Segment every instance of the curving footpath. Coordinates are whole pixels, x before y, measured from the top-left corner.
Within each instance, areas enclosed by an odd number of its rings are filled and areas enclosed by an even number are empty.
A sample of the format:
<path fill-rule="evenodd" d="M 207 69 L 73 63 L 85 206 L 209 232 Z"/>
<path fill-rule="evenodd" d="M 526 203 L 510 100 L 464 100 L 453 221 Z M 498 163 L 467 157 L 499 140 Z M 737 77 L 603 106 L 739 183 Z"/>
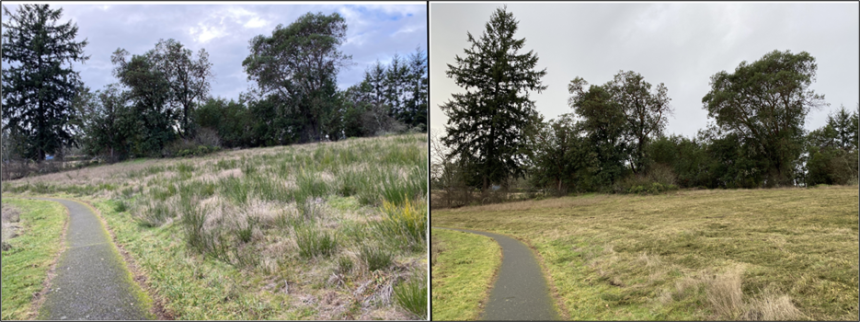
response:
<path fill-rule="evenodd" d="M 88 206 L 79 202 L 64 199 L 44 198 L 35 199 L 58 202 L 68 208 L 70 219 L 66 237 L 67 249 L 61 254 L 55 270 L 56 275 L 52 280 L 43 305 L 39 310 L 38 319 L 61 320 L 139 320 L 153 318 L 149 312 L 150 301 L 137 284 L 132 281 L 131 275 L 99 219 Z"/>
<path fill-rule="evenodd" d="M 500 246 L 503 252 L 503 258 L 499 269 L 497 278 L 481 317 L 482 320 L 558 320 L 559 316 L 553 305 L 553 300 L 550 295 L 550 291 L 537 260 L 529 248 L 523 243 L 507 236 L 491 233 L 461 229 L 433 227 L 439 229 L 446 229 L 483 235 L 493 238 Z"/>

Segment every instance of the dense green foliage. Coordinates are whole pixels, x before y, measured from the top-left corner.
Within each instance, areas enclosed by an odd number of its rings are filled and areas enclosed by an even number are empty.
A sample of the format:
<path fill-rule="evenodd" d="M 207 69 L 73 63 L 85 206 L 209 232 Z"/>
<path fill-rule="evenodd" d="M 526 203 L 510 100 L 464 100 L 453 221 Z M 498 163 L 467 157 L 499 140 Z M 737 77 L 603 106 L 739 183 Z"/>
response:
<path fill-rule="evenodd" d="M 466 68 L 449 66 L 449 75 L 474 88 L 475 92 L 454 95 L 455 100 L 442 106 L 449 116 L 448 137 L 435 147 L 433 183 L 442 189 L 441 195 L 447 207 L 468 204 L 476 187 L 486 192 L 487 184 L 505 184 L 506 176 L 498 174 L 499 169 L 514 169 L 522 160 L 527 180 L 521 188 L 560 194 L 576 192 L 656 193 L 683 188 L 751 188 L 789 186 L 814 186 L 820 184 L 858 184 L 858 143 L 860 110 L 848 111 L 843 107 L 828 116 L 826 126 L 809 132 L 802 127 L 810 110 L 825 106 L 824 97 L 809 89 L 816 72 L 815 60 L 810 54 L 772 51 L 753 63 L 742 62 L 733 73 L 720 72 L 711 77 L 711 90 L 703 98 L 703 107 L 713 121 L 694 138 L 663 134 L 671 112 L 667 88 L 661 83 L 653 90 L 639 73 L 623 70 L 605 85 L 590 85 L 578 76 L 567 85 L 570 96 L 568 103 L 574 112 L 548 121 L 538 115 L 527 118 L 525 123 L 499 121 L 516 113 L 504 113 L 492 99 L 498 88 L 483 83 L 490 75 L 470 79 Z M 485 61 L 492 54 L 482 54 L 481 58 L 456 59 L 459 64 L 479 70 L 505 70 L 491 76 L 507 75 L 518 72 L 516 68 L 491 65 Z M 515 129 L 521 132 L 521 141 L 504 139 L 491 129 Z M 494 16 L 490 31 L 497 32 L 508 23 L 501 8 Z M 504 142 L 509 154 L 500 153 L 488 154 L 498 142 Z M 475 106 L 471 110 L 460 106 Z"/>
<path fill-rule="evenodd" d="M 808 88 L 814 79 L 817 67 L 815 60 L 809 53 L 792 54 L 789 50 L 784 52 L 774 51 L 765 55 L 759 60 L 749 64 L 742 62 L 732 74 L 722 71 L 711 77 L 711 90 L 702 100 L 710 118 L 715 118 L 717 127 L 724 133 L 737 136 L 749 158 L 757 162 L 757 167 L 762 173 L 755 179 L 756 183 L 771 186 L 792 184 L 798 167 L 796 163 L 803 151 L 803 124 L 810 109 L 824 105 L 824 96 L 816 94 Z"/>
<path fill-rule="evenodd" d="M 77 144 L 70 121 L 74 118 L 72 103 L 81 83 L 79 73 L 72 69 L 71 63 L 88 61 L 89 57 L 82 54 L 87 41 L 74 42 L 79 28 L 70 21 L 63 24 L 56 24 L 62 15 L 62 9 L 51 10 L 48 5 L 25 4 L 18 7 L 17 13 L 12 13 L 4 6 L 4 14 L 10 17 L 9 21 L 3 23 L 2 62 L 2 99 L 3 131 L 16 139 L 18 154 L 26 158 L 41 161 L 49 154 L 55 154 L 64 146 Z"/>
<path fill-rule="evenodd" d="M 44 159 L 46 154 L 62 153 L 73 145 L 79 146 L 84 154 L 113 162 L 138 157 L 196 156 L 227 147 L 257 147 L 371 136 L 410 131 L 424 132 L 427 128 L 428 82 L 426 53 L 419 49 L 407 57 L 395 54 L 389 64 L 377 63 L 366 70 L 365 80 L 344 90 L 337 89 L 337 73 L 350 64 L 351 56 L 343 54 L 339 49 L 346 39 L 347 22 L 338 14 L 307 13 L 288 26 L 278 25 L 270 36 L 260 35 L 250 40 L 250 53 L 243 63 L 244 70 L 257 87 L 234 98 L 215 97 L 209 94 L 212 69 L 206 50 L 201 48 L 196 55 L 175 39 L 160 40 L 150 51 L 135 55 L 119 47 L 110 57 L 117 82 L 93 92 L 80 81 L 76 72 L 62 68 L 61 64 L 86 60 L 81 51 L 86 42 L 72 42 L 78 30 L 71 22 L 58 26 L 46 24 L 60 18 L 61 10 L 51 10 L 46 6 L 24 5 L 15 16 L 7 11 L 13 20 L 4 24 L 3 58 L 12 65 L 3 69 L 3 159 Z"/>

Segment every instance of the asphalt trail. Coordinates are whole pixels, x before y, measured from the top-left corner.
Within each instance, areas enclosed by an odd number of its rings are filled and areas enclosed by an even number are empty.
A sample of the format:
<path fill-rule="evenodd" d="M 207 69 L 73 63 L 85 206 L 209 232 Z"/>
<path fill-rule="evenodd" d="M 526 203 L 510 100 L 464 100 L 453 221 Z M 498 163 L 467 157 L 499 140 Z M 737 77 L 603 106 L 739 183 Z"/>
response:
<path fill-rule="evenodd" d="M 58 202 L 68 208 L 70 217 L 66 238 L 67 249 L 60 256 L 56 269 L 56 275 L 51 282 L 51 286 L 46 295 L 45 301 L 39 310 L 38 319 L 59 320 L 140 320 L 153 318 L 149 312 L 149 304 L 145 303 L 140 287 L 132 281 L 131 275 L 98 218 L 87 205 L 71 200 L 47 198 L 33 198 L 35 199 Z"/>
<path fill-rule="evenodd" d="M 549 288 L 534 254 L 525 244 L 515 239 L 502 235 L 479 231 L 449 228 L 433 227 L 439 229 L 447 229 L 483 235 L 493 238 L 500 246 L 503 252 L 503 258 L 498 273 L 497 279 L 481 316 L 481 320 L 558 320 L 559 316 L 554 307 Z"/>

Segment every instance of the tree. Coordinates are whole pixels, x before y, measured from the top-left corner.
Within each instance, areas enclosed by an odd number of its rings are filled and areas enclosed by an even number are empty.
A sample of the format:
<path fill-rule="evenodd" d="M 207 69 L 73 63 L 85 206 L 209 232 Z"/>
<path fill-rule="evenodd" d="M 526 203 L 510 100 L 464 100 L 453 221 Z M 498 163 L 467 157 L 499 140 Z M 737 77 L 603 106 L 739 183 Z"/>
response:
<path fill-rule="evenodd" d="M 86 153 L 92 155 L 105 155 L 111 163 L 128 157 L 132 143 L 140 134 L 138 115 L 127 105 L 129 93 L 121 91 L 120 84 L 109 84 L 102 90 L 90 93 L 88 89 L 83 90 L 76 101 L 76 106 L 81 120 L 80 125 L 83 132 L 82 142 Z"/>
<path fill-rule="evenodd" d="M 321 121 L 337 107 L 335 94 L 337 73 L 352 56 L 341 53 L 338 48 L 345 39 L 347 27 L 344 19 L 337 13 L 329 15 L 308 13 L 286 27 L 278 25 L 273 32 L 271 37 L 260 35 L 250 41 L 251 54 L 242 62 L 249 80 L 255 81 L 263 94 L 272 94 L 283 101 L 289 101 L 287 108 L 306 119 L 302 126 L 301 132 L 303 141 L 315 141 L 321 139 Z"/>
<path fill-rule="evenodd" d="M 813 57 L 806 52 L 798 53 L 772 51 L 759 60 L 749 64 L 743 61 L 732 74 L 722 71 L 712 76 L 710 81 L 711 89 L 702 100 L 709 117 L 715 119 L 718 126 L 724 133 L 737 135 L 740 140 L 750 144 L 751 157 L 761 160 L 768 177 L 765 184 L 769 186 L 791 184 L 794 176 L 795 163 L 802 152 L 803 128 L 805 118 L 811 108 L 817 108 L 825 104 L 823 95 L 816 94 L 808 88 L 814 80 L 817 66 Z"/>
<path fill-rule="evenodd" d="M 166 144 L 174 140 L 176 136 L 174 125 L 178 122 L 179 115 L 168 105 L 171 99 L 170 83 L 165 71 L 157 67 L 155 61 L 146 55 L 133 55 L 131 59 L 127 61 L 128 52 L 120 48 L 115 51 L 110 59 L 115 66 L 114 74 L 122 84 L 129 88 L 128 97 L 133 103 L 133 109 L 139 123 L 141 133 L 132 143 L 131 153 L 138 156 L 159 156 L 162 149 Z"/>
<path fill-rule="evenodd" d="M 533 51 L 522 54 L 517 52 L 524 47 L 525 39 L 514 39 L 518 23 L 510 12 L 500 8 L 493 13 L 480 39 L 476 39 L 467 31 L 468 41 L 473 45 L 465 50 L 466 57 L 455 56 L 455 65 L 448 64 L 447 76 L 454 79 L 457 85 L 466 89 L 465 93 L 452 95 L 452 99 L 440 107 L 448 118 L 446 129 L 447 135 L 442 141 L 458 159 L 472 166 L 472 170 L 483 191 L 487 191 L 491 183 L 504 183 L 510 177 L 523 175 L 523 152 L 522 130 L 536 117 L 534 102 L 530 100 L 528 90 L 540 92 L 546 88 L 539 79 L 546 74 L 546 70 L 534 70 L 539 58 Z"/>
<path fill-rule="evenodd" d="M 192 59 L 193 53 L 188 49 L 184 48 L 182 44 L 172 39 L 165 40 L 159 40 L 154 49 L 145 55 L 152 61 L 155 68 L 159 69 L 166 79 L 171 92 L 170 103 L 179 113 L 181 120 L 180 134 L 186 138 L 192 136 L 192 123 L 190 119 L 193 115 L 194 102 L 207 96 L 210 88 L 209 79 L 214 76 L 211 71 L 212 64 L 208 60 L 208 54 L 202 47 L 198 52 L 197 60 Z"/>
<path fill-rule="evenodd" d="M 407 90 L 410 95 L 406 98 L 404 106 L 407 117 L 404 118 L 404 122 L 411 127 L 419 127 L 425 130 L 427 129 L 428 91 L 427 62 L 424 52 L 417 48 L 415 52 L 409 56 L 409 74 Z"/>
<path fill-rule="evenodd" d="M 561 194 L 575 188 L 577 184 L 587 172 L 592 171 L 596 168 L 596 155 L 591 149 L 587 138 L 582 135 L 582 124 L 575 121 L 573 114 L 563 114 L 556 119 L 545 122 L 536 122 L 536 129 L 530 133 L 532 143 L 529 156 L 530 170 L 530 175 L 534 185 L 540 187 L 547 187 L 555 190 Z"/>
<path fill-rule="evenodd" d="M 4 14 L 10 17 L 9 21 L 2 24 L 4 30 L 2 48 L 2 88 L 4 129 L 10 129 L 12 133 L 20 133 L 25 139 L 24 145 L 27 157 L 41 161 L 45 159 L 46 154 L 56 153 L 64 146 L 77 145 L 72 135 L 69 122 L 73 116 L 72 101 L 81 83 L 79 73 L 72 69 L 72 62 L 84 62 L 90 58 L 83 55 L 83 49 L 88 41 L 74 42 L 79 28 L 70 21 L 64 24 L 56 24 L 62 14 L 62 8 L 53 10 L 47 5 L 36 5 L 26 4 L 18 7 L 17 13 L 12 13 L 4 6 Z"/>
<path fill-rule="evenodd" d="M 653 93 L 650 92 L 651 84 L 644 81 L 641 75 L 632 71 L 620 71 L 605 87 L 611 94 L 614 101 L 618 103 L 624 112 L 627 124 L 625 138 L 631 148 L 630 161 L 630 167 L 635 174 L 643 171 L 649 162 L 646 147 L 651 138 L 661 135 L 668 122 L 668 116 L 672 111 L 668 103 L 671 99 L 667 96 L 667 89 L 662 83 L 658 85 Z"/>
<path fill-rule="evenodd" d="M 612 94 L 602 86 L 591 85 L 587 91 L 583 90 L 588 83 L 579 76 L 570 82 L 568 89 L 571 96 L 567 102 L 577 115 L 583 118 L 582 128 L 587 134 L 590 143 L 596 153 L 598 167 L 590 183 L 593 188 L 608 186 L 618 179 L 624 176 L 626 171 L 623 162 L 629 150 L 628 144 L 624 141 L 623 136 L 627 131 L 627 120 L 622 106 L 612 98 Z"/>
<path fill-rule="evenodd" d="M 810 132 L 806 139 L 806 157 L 801 161 L 805 161 L 806 174 L 804 180 L 807 185 L 823 184 L 841 184 L 856 183 L 858 178 L 857 127 L 858 112 L 850 113 L 842 106 L 839 110 L 829 115 L 825 126 Z"/>

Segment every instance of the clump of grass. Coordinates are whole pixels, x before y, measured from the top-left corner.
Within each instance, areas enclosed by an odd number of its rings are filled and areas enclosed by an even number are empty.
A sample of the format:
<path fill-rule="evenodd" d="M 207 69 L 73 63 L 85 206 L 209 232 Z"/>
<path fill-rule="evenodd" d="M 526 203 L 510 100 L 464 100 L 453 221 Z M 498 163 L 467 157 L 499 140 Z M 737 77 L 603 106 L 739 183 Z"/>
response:
<path fill-rule="evenodd" d="M 425 277 L 419 278 L 415 277 L 394 287 L 394 294 L 398 305 L 422 319 L 426 319 L 427 307 L 427 296 L 426 275 Z"/>
<path fill-rule="evenodd" d="M 706 288 L 706 294 L 708 301 L 716 313 L 723 317 L 731 319 L 736 319 L 743 311 L 743 293 L 741 287 L 741 277 L 742 271 L 739 269 L 732 269 L 723 274 L 717 275 L 708 281 Z"/>
<path fill-rule="evenodd" d="M 145 227 L 158 227 L 165 223 L 168 218 L 174 217 L 174 214 L 166 203 L 155 202 L 140 209 L 138 213 L 133 218 L 141 225 Z"/>
<path fill-rule="evenodd" d="M 352 259 L 346 256 L 340 256 L 337 260 L 337 272 L 342 273 L 340 274 L 345 274 L 349 272 L 353 269 L 354 265 Z"/>
<path fill-rule="evenodd" d="M 746 320 L 771 321 L 789 321 L 796 320 L 803 318 L 803 314 L 797 309 L 791 301 L 790 297 L 786 295 L 780 295 L 768 289 L 764 291 L 760 297 L 752 299 L 748 304 L 748 308 L 742 318 Z"/>
<path fill-rule="evenodd" d="M 129 207 L 125 201 L 120 199 L 115 201 L 115 205 L 114 210 L 119 213 L 119 212 L 123 212 L 127 211 Z"/>
<path fill-rule="evenodd" d="M 302 227 L 295 228 L 295 234 L 296 242 L 299 248 L 299 254 L 305 258 L 310 258 L 318 256 L 322 256 L 327 257 L 333 254 L 337 248 L 337 239 L 335 235 L 318 229 L 309 224 Z"/>
<path fill-rule="evenodd" d="M 231 176 L 220 180 L 221 194 L 225 196 L 229 199 L 237 204 L 241 205 L 247 203 L 249 199 L 249 194 L 251 190 L 251 187 L 243 182 L 241 179 Z"/>
<path fill-rule="evenodd" d="M 329 192 L 329 185 L 319 177 L 319 174 L 302 167 L 296 174 L 296 184 L 298 189 L 295 193 L 295 202 L 302 202 L 311 197 L 321 197 L 326 196 Z"/>
<path fill-rule="evenodd" d="M 372 223 L 373 226 L 378 233 L 399 244 L 404 245 L 415 251 L 419 251 L 424 249 L 426 242 L 427 217 L 426 208 L 422 202 L 415 205 L 410 201 L 406 200 L 401 207 L 386 201 L 382 204 L 386 216 L 383 220 Z"/>
<path fill-rule="evenodd" d="M 393 257 L 392 253 L 383 249 L 382 247 L 365 244 L 361 244 L 360 249 L 359 256 L 366 266 L 368 271 L 375 271 L 385 269 L 391 265 Z"/>

